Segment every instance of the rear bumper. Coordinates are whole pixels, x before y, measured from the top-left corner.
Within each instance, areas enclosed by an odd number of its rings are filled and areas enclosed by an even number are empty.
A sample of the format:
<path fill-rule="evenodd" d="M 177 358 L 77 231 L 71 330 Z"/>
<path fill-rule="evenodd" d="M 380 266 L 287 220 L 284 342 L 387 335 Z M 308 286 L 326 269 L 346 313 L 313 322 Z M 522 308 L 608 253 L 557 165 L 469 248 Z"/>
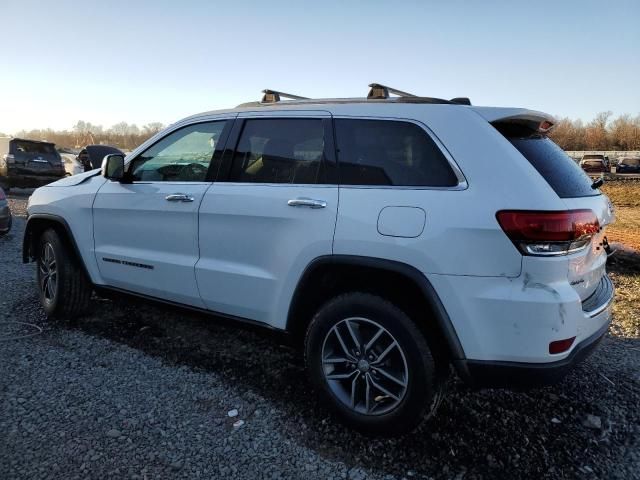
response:
<path fill-rule="evenodd" d="M 609 320 L 600 329 L 574 347 L 570 354 L 564 359 L 548 363 L 527 363 L 473 360 L 459 360 L 454 362 L 458 372 L 462 372 L 463 380 L 470 385 L 477 388 L 532 388 L 552 384 L 559 381 L 577 364 L 589 356 L 608 331 Z"/>
<path fill-rule="evenodd" d="M 596 289 L 590 297 L 582 300 L 566 276 L 566 264 L 557 266 L 551 261 L 536 261 L 540 268 L 536 271 L 532 262 L 528 267 L 528 273 L 516 278 L 498 278 L 431 275 L 429 279 L 441 298 L 461 343 L 463 355 L 452 361 L 462 379 L 474 387 L 527 387 L 551 383 L 558 380 L 594 346 L 606 331 L 610 321 L 614 291 L 612 283 L 606 274 L 602 276 Z M 550 343 L 575 338 L 572 345 L 563 353 L 550 353 Z M 551 281 L 542 274 L 551 272 L 559 280 Z"/>

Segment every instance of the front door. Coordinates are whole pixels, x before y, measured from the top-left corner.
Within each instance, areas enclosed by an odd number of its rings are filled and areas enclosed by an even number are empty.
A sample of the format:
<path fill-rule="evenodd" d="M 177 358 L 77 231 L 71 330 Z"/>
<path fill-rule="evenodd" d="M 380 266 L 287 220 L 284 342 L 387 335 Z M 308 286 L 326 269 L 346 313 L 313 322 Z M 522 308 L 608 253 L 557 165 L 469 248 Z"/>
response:
<path fill-rule="evenodd" d="M 205 194 L 200 211 L 200 259 L 196 266 L 196 276 L 200 292 L 207 307 L 212 310 L 265 323 L 281 328 L 285 326 L 289 303 L 298 280 L 309 263 L 315 258 L 331 254 L 338 203 L 338 184 L 331 176 L 335 163 L 330 114 L 324 112 L 266 112 L 262 115 L 248 113 L 239 115 L 229 139 L 230 148 L 225 152 L 220 178 Z"/>
<path fill-rule="evenodd" d="M 211 185 L 214 153 L 221 154 L 225 137 L 232 120 L 222 119 L 193 124 L 175 129 L 127 162 L 127 182 L 107 181 L 97 193 L 93 207 L 95 253 L 101 276 L 107 285 L 167 300 L 199 307 L 203 306 L 196 284 L 194 268 L 199 256 L 198 241 L 198 210 L 205 193 Z"/>

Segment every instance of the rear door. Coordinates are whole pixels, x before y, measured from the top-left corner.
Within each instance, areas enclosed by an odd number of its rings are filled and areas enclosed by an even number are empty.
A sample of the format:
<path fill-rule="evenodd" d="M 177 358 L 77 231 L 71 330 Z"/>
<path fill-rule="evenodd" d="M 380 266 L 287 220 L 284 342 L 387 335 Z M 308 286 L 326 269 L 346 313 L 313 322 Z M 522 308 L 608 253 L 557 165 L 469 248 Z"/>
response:
<path fill-rule="evenodd" d="M 177 128 L 134 157 L 128 164 L 129 182 L 106 181 L 96 195 L 93 206 L 95 253 L 101 276 L 107 285 L 146 295 L 193 306 L 203 307 L 196 283 L 194 269 L 199 256 L 198 237 L 198 209 L 207 190 L 211 185 L 212 176 L 218 165 L 216 161 L 222 153 L 222 147 L 232 123 L 231 119 L 221 118 L 196 123 Z"/>
<path fill-rule="evenodd" d="M 338 203 L 338 188 L 331 176 L 335 169 L 335 158 L 330 114 L 322 111 L 297 111 L 293 112 L 263 112 L 259 114 L 245 113 L 238 116 L 229 140 L 231 147 L 225 154 L 219 179 L 205 195 L 199 213 L 200 237 L 200 258 L 196 266 L 196 278 L 202 298 L 208 309 L 265 323 L 281 328 L 285 326 L 289 303 L 298 280 L 309 263 L 319 256 L 331 254 Z"/>
<path fill-rule="evenodd" d="M 13 139 L 10 143 L 10 153 L 14 155 L 13 174 L 18 175 L 43 176 L 64 176 L 64 169 L 60 155 L 55 149 L 55 145 L 51 143 L 17 139 Z"/>

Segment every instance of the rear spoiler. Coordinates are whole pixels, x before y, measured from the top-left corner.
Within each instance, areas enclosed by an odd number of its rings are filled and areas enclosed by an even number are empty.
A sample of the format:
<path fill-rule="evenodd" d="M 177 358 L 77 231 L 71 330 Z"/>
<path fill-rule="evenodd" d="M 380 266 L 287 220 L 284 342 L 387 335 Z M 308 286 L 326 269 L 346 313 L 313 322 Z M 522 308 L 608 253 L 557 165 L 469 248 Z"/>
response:
<path fill-rule="evenodd" d="M 556 119 L 552 116 L 543 112 L 519 108 L 482 107 L 474 107 L 473 110 L 492 124 L 512 124 L 525 126 L 530 129 L 542 133 L 547 133 L 556 125 Z"/>

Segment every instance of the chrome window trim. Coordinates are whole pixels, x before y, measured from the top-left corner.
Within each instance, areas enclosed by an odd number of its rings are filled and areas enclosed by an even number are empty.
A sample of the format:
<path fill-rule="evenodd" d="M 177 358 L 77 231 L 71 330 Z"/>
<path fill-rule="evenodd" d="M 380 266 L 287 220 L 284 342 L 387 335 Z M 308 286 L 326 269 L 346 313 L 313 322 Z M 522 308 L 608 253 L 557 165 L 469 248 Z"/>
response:
<path fill-rule="evenodd" d="M 312 187 L 315 188 L 337 188 L 340 186 L 337 184 L 321 184 L 315 183 L 311 184 L 287 183 L 269 183 L 247 182 L 237 182 L 221 181 L 212 182 L 217 186 L 220 185 L 243 186 L 261 186 L 278 187 L 285 188 L 294 187 L 303 188 L 301 187 L 308 188 Z"/>
<path fill-rule="evenodd" d="M 193 182 L 185 181 L 133 181 L 129 183 L 125 183 L 125 185 L 142 185 L 146 184 L 153 185 L 157 184 L 158 185 L 210 185 L 214 183 L 213 181 L 209 182 L 203 181 L 191 181 Z M 114 180 L 110 180 L 111 182 L 116 183 L 122 183 Z"/>

